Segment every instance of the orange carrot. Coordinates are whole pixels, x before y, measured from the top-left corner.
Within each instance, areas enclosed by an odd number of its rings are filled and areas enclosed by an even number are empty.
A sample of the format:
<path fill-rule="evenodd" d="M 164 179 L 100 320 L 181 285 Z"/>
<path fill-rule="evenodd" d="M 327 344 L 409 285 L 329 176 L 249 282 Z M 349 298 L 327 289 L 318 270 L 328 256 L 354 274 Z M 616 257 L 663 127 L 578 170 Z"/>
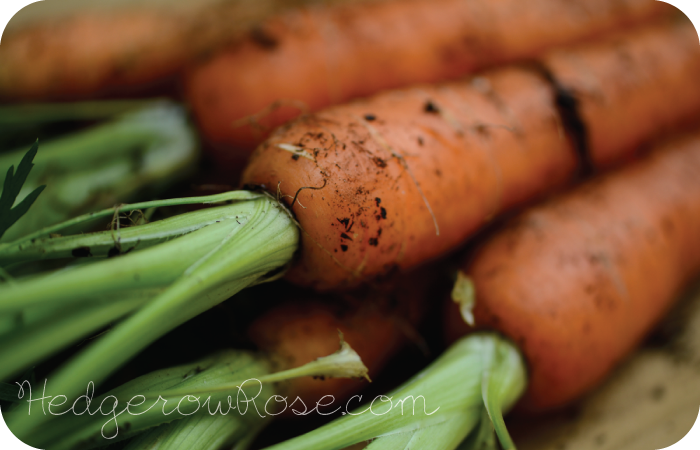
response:
<path fill-rule="evenodd" d="M 145 7 L 90 10 L 32 23 L 15 31 L 8 30 L 2 37 L 0 48 L 0 98 L 7 100 L 71 100 L 118 94 L 127 95 L 148 93 L 167 81 L 173 81 L 178 72 L 233 40 L 239 39 L 258 22 L 283 7 L 307 1 L 271 0 L 239 1 L 221 0 L 202 7 L 181 5 L 171 8 Z"/>
<path fill-rule="evenodd" d="M 313 294 L 307 291 L 291 292 L 288 285 L 282 288 L 286 295 L 286 302 L 270 310 L 254 321 L 249 330 L 252 339 L 260 349 L 268 353 L 281 369 L 297 367 L 334 352 L 338 347 L 338 332 L 343 332 L 343 338 L 358 354 L 368 369 L 370 377 L 375 378 L 394 355 L 411 340 L 420 346 L 426 346 L 415 330 L 425 316 L 427 305 L 437 270 L 427 268 L 418 273 L 405 275 L 396 280 L 338 296 Z M 342 378 L 320 380 L 306 377 L 289 380 L 285 384 L 285 393 L 289 398 L 288 403 L 299 397 L 310 410 L 323 396 L 332 395 L 336 401 L 344 401 L 367 385 L 365 381 Z M 293 407 L 301 412 L 305 409 L 300 402 Z M 292 415 L 291 408 L 286 411 L 287 415 Z"/>
<path fill-rule="evenodd" d="M 186 95 L 195 112 L 204 135 L 213 146 L 214 156 L 221 162 L 232 162 L 260 142 L 270 130 L 309 109 L 313 111 L 354 98 L 416 83 L 444 81 L 504 62 L 533 57 L 545 49 L 578 41 L 649 20 L 669 12 L 670 8 L 648 0 L 578 0 L 565 2 L 546 0 L 524 3 L 519 0 L 482 0 L 467 2 L 460 0 L 401 0 L 312 8 L 294 11 L 274 17 L 264 22 L 244 42 L 238 42 L 190 72 L 186 79 Z"/>
<path fill-rule="evenodd" d="M 700 154 L 700 134 L 668 143 L 640 162 L 580 187 L 570 193 L 527 211 L 486 241 L 462 270 L 472 281 L 475 294 L 474 320 L 477 327 L 499 330 L 512 339 L 524 352 L 530 368 L 529 388 L 523 400 L 523 407 L 538 410 L 562 405 L 573 400 L 599 382 L 643 337 L 668 308 L 686 283 L 700 271 Z M 470 330 L 452 307 L 447 316 L 448 335 L 453 339 Z"/>
<path fill-rule="evenodd" d="M 287 275 L 292 282 L 321 289 L 347 287 L 397 267 L 410 268 L 452 249 L 497 214 L 570 182 L 583 165 L 603 165 L 629 157 L 639 142 L 676 125 L 700 111 L 700 48 L 691 24 L 653 26 L 578 49 L 560 51 L 544 59 L 539 68 L 505 67 L 465 82 L 390 92 L 304 117 L 281 128 L 256 150 L 242 178 L 245 185 L 262 186 L 285 199 L 292 207 L 304 233 L 300 258 Z M 612 115 L 632 118 L 632 125 L 610 130 Z M 579 86 L 606 86 L 598 90 L 583 90 Z M 572 66 L 588 67 L 577 72 L 567 70 Z"/>
<path fill-rule="evenodd" d="M 35 100 L 84 98 L 107 94 L 116 89 L 153 82 L 172 74 L 175 69 L 184 64 L 193 48 L 193 41 L 184 39 L 187 31 L 174 15 L 145 10 L 114 15 L 93 13 L 58 20 L 51 24 L 39 24 L 3 37 L 0 47 L 0 97 L 7 99 L 28 99 Z"/>

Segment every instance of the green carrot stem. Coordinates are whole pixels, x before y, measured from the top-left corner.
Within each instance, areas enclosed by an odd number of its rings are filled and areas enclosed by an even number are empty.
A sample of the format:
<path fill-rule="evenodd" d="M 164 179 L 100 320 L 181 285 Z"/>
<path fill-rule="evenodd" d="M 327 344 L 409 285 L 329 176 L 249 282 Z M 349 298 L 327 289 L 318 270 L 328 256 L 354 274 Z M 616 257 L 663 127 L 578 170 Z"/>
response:
<path fill-rule="evenodd" d="M 261 428 L 275 411 L 266 411 L 266 404 L 261 406 L 264 417 L 255 421 L 248 420 L 247 426 L 243 428 L 244 422 L 237 414 L 222 415 L 200 414 L 161 426 L 138 437 L 127 446 L 127 450 L 143 450 L 153 448 L 184 449 L 189 450 L 216 450 L 236 444 L 236 448 L 245 448 L 257 431 L 256 428 Z M 268 374 L 262 374 L 256 377 L 261 386 L 305 376 L 344 377 L 367 377 L 367 371 L 358 354 L 343 340 L 341 334 L 341 348 L 336 352 L 296 368 Z M 250 379 L 240 378 L 236 381 L 229 381 L 216 386 L 200 383 L 202 387 L 192 385 L 165 390 L 158 393 L 162 398 L 174 401 L 186 395 L 203 396 L 214 394 L 231 393 L 243 388 Z M 250 432 L 249 425 L 255 429 Z M 153 392 L 149 397 L 154 398 Z"/>
<path fill-rule="evenodd" d="M 24 248 L 23 244 L 30 242 L 33 240 L 57 233 L 65 229 L 91 221 L 98 218 L 113 217 L 118 213 L 162 207 L 198 204 L 207 204 L 228 203 L 241 200 L 251 200 L 260 198 L 264 195 L 246 191 L 233 191 L 215 195 L 150 201 L 120 205 L 95 212 L 87 213 L 77 217 L 49 226 L 5 244 L 0 243 L 0 254 L 4 255 L 13 251 L 20 250 Z"/>
<path fill-rule="evenodd" d="M 66 415 L 54 417 L 29 436 L 32 445 L 42 447 L 50 444 L 52 450 L 70 449 L 82 443 L 82 448 L 99 446 L 107 442 L 120 440 L 148 430 L 130 444 L 129 448 L 155 448 L 218 449 L 224 444 L 245 444 L 272 416 L 273 410 L 267 410 L 267 402 L 275 393 L 273 383 L 262 381 L 267 378 L 282 381 L 301 376 L 343 374 L 354 377 L 358 363 L 364 367 L 356 353 L 346 345 L 337 352 L 319 359 L 322 363 L 313 362 L 294 369 L 271 374 L 268 359 L 250 352 L 227 350 L 193 363 L 157 371 L 144 375 L 93 399 L 90 411 L 95 411 L 103 401 L 118 402 L 117 412 L 123 411 L 128 401 L 137 405 L 118 415 L 116 420 L 102 414 L 78 414 L 85 409 L 84 403 Z M 26 407 L 13 415 L 26 414 Z M 195 397 L 198 408 L 193 412 Z M 326 372 L 321 371 L 321 366 L 325 366 Z"/>
<path fill-rule="evenodd" d="M 295 378 L 306 377 L 345 378 L 368 378 L 368 370 L 357 353 L 341 338 L 341 348 L 333 354 L 318 358 L 302 366 L 260 376 L 257 380 L 262 384 L 271 384 Z M 168 390 L 158 394 L 166 398 L 176 398 L 185 395 L 193 395 L 235 391 L 245 383 L 248 379 L 235 379 L 227 383 L 216 386 L 204 386 L 194 390 L 189 386 L 186 391 L 180 390 Z"/>
<path fill-rule="evenodd" d="M 429 432 L 430 427 L 444 427 L 452 433 L 440 441 L 441 449 L 454 449 L 479 421 L 484 405 L 483 387 L 485 378 L 498 377 L 497 389 L 493 389 L 491 383 L 485 383 L 490 391 L 489 402 L 500 407 L 498 412 L 507 410 L 522 393 L 526 383 L 526 373 L 523 360 L 516 348 L 506 340 L 490 333 L 464 338 L 456 343 L 431 365 L 385 398 L 381 398 L 352 412 L 328 424 L 301 436 L 273 446 L 269 450 L 322 450 L 340 449 L 359 442 L 379 438 L 374 448 L 393 448 L 391 444 L 396 440 L 407 438 L 412 442 L 411 449 L 439 448 L 434 446 L 440 433 Z M 387 445 L 381 444 L 382 439 L 387 439 Z M 491 418 L 497 413 L 494 408 Z"/>
<path fill-rule="evenodd" d="M 60 303 L 64 304 L 88 301 L 97 295 L 131 291 L 137 289 L 164 287 L 173 282 L 193 264 L 221 243 L 230 234 L 242 229 L 257 214 L 261 214 L 261 206 L 273 204 L 266 196 L 256 195 L 253 200 L 236 202 L 230 205 L 202 210 L 147 224 L 116 231 L 111 231 L 43 240 L 38 240 L 33 243 L 24 238 L 0 247 L 0 261 L 18 261 L 75 255 L 92 254 L 94 245 L 97 256 L 105 256 L 121 241 L 124 252 L 136 248 L 133 252 L 110 259 L 99 259 L 94 263 L 68 268 L 53 275 L 40 275 L 0 286 L 0 313 L 20 310 L 35 305 Z M 284 215 L 280 223 L 291 227 L 289 219 Z"/>
<path fill-rule="evenodd" d="M 112 256 L 117 246 L 121 247 L 121 251 L 125 252 L 132 248 L 140 250 L 191 233 L 207 226 L 227 220 L 236 219 L 237 215 L 243 216 L 242 212 L 230 207 L 206 208 L 205 209 L 168 218 L 136 227 L 127 227 L 128 223 L 113 224 L 113 230 L 79 235 L 25 239 L 5 244 L 0 244 L 0 264 L 6 265 L 26 261 L 49 259 L 74 258 L 77 250 L 83 249 L 82 255 L 87 256 L 88 248 L 90 257 L 96 258 Z M 113 208 L 111 216 L 115 216 Z"/>
<path fill-rule="evenodd" d="M 503 418 L 503 410 L 509 408 L 515 399 L 509 397 L 509 392 L 514 385 L 524 387 L 517 371 L 501 370 L 502 367 L 512 367 L 523 363 L 519 353 L 511 351 L 507 347 L 492 341 L 486 344 L 491 347 L 484 352 L 484 369 L 482 373 L 482 384 L 481 388 L 483 403 L 490 419 L 503 450 L 514 450 L 515 446 L 506 428 Z"/>
<path fill-rule="evenodd" d="M 124 298 L 118 299 L 108 298 L 93 306 L 77 305 L 73 308 L 65 309 L 60 309 L 49 316 L 0 339 L 0 380 L 7 379 L 20 373 L 23 369 L 64 348 L 68 345 L 102 328 L 143 305 L 158 294 L 152 291 L 136 292 Z"/>
<path fill-rule="evenodd" d="M 197 414 L 177 421 L 162 425 L 155 429 L 142 434 L 133 439 L 125 448 L 125 450 L 150 450 L 158 448 L 172 450 L 218 450 L 231 447 L 246 436 L 249 432 L 251 425 L 243 421 L 236 415 L 219 415 Z M 265 423 L 261 418 L 260 423 Z"/>
<path fill-rule="evenodd" d="M 425 450 L 427 449 L 442 450 L 456 447 L 464 437 L 465 430 L 471 430 L 478 422 L 480 416 L 472 410 L 447 416 L 443 422 L 406 432 L 389 434 L 380 437 L 371 442 L 366 448 L 368 450 L 385 450 L 401 448 L 411 449 L 418 448 Z"/>
<path fill-rule="evenodd" d="M 94 414 L 80 414 L 88 405 L 83 401 L 65 415 L 50 417 L 36 432 L 21 436 L 24 441 L 39 448 L 49 447 L 53 450 L 96 447 L 125 439 L 162 424 L 183 419 L 192 411 L 192 404 L 186 400 L 177 407 L 181 398 L 155 401 L 150 400 L 139 403 L 143 396 L 158 398 L 159 393 L 167 389 L 206 386 L 215 386 L 235 378 L 255 378 L 268 373 L 270 368 L 267 360 L 248 352 L 227 350 L 192 363 L 155 371 L 132 380 L 102 395 L 92 398 L 88 409 Z M 212 395 L 209 404 L 204 405 L 206 395 L 201 398 L 201 413 L 208 415 L 212 412 L 216 415 L 225 414 L 244 424 L 260 420 L 252 405 L 246 415 L 237 410 L 229 411 L 229 404 L 226 395 Z M 249 399 L 259 392 L 259 401 L 273 394 L 270 387 L 261 388 L 250 383 L 244 390 Z M 37 414 L 43 414 L 40 405 L 35 405 L 28 417 L 28 407 L 24 406 L 11 412 L 11 417 L 36 418 Z M 73 403 L 75 396 L 61 408 L 54 408 L 58 412 L 67 411 Z M 116 416 L 108 414 L 116 400 Z M 232 406 L 236 406 L 236 392 L 227 392 L 234 397 Z M 125 412 L 126 404 L 131 401 L 132 405 Z M 263 410 L 265 405 L 257 405 L 258 409 Z M 86 385 L 81 395 L 88 392 Z M 17 433 L 17 429 L 10 425 L 13 432 Z M 102 412 L 97 410 L 103 404 Z M 241 406 L 245 407 L 246 403 L 241 402 Z"/>
<path fill-rule="evenodd" d="M 483 406 L 478 426 L 470 432 L 469 436 L 457 448 L 457 450 L 499 450 L 493 424 L 485 407 Z"/>
<path fill-rule="evenodd" d="M 193 264 L 213 249 L 234 229 L 242 227 L 233 220 L 213 224 L 186 235 L 140 251 L 131 253 L 114 258 L 99 260 L 94 263 L 65 269 L 54 274 L 30 277 L 6 286 L 0 286 L 0 312 L 10 312 L 41 304 L 69 304 L 83 302 L 98 298 L 100 295 L 135 290 L 164 287 L 174 282 Z"/>
<path fill-rule="evenodd" d="M 235 203 L 229 208 L 240 208 L 244 221 L 233 219 L 214 224 L 184 236 L 133 254 L 83 267 L 54 276 L 54 291 L 58 285 L 64 294 L 53 294 L 54 301 L 71 302 L 69 292 L 78 290 L 83 295 L 111 292 L 115 289 L 140 289 L 172 282 L 161 294 L 96 341 L 49 377 L 51 389 L 64 395 L 76 395 L 91 382 L 98 383 L 152 342 L 172 329 L 224 300 L 242 289 L 263 279 L 269 272 L 281 268 L 290 261 L 298 243 L 298 231 L 287 212 L 272 199 L 261 197 L 257 199 Z M 23 284 L 21 288 L 32 294 L 22 296 L 13 293 L 16 286 L 8 286 L 6 291 L 14 294 L 8 302 L 0 293 L 0 304 L 11 303 L 17 307 L 20 297 L 30 302 L 37 295 L 50 295 L 49 281 L 33 280 L 31 285 L 43 284 L 40 289 Z M 20 435 L 28 434 L 47 419 L 43 416 L 23 417 L 12 416 L 13 431 Z M 71 272 L 82 272 L 90 277 L 71 275 Z M 70 276 L 70 282 L 60 280 Z"/>

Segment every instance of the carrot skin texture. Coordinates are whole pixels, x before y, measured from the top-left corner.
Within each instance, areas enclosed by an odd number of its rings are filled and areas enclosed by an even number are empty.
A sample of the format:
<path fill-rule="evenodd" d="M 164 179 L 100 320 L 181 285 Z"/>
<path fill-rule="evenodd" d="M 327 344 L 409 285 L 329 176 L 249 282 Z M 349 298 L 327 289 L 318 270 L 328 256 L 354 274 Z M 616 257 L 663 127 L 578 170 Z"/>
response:
<path fill-rule="evenodd" d="M 356 102 L 302 118 L 289 127 L 284 127 L 257 149 L 243 175 L 244 183 L 263 185 L 274 191 L 279 181 L 282 194 L 293 196 L 300 187 L 327 185 L 323 189 L 301 191 L 293 210 L 308 236 L 303 246 L 301 259 L 288 272 L 288 280 L 321 290 L 358 284 L 366 273 L 384 273 L 395 267 L 410 267 L 448 250 L 502 209 L 555 183 L 562 184 L 576 168 L 575 155 L 568 142 L 559 132 L 552 90 L 537 74 L 516 70 L 505 70 L 489 78 L 489 82 L 501 89 L 498 95 L 508 109 L 499 109 L 498 104 L 468 85 L 419 88 L 382 95 L 366 102 Z M 304 146 L 311 159 L 281 150 L 278 145 Z M 420 186 L 441 229 L 438 237 L 434 222 L 413 178 Z M 428 104 L 461 121 L 456 124 L 433 112 L 425 111 Z M 514 133 L 506 128 L 516 127 L 515 120 L 530 132 Z M 363 118 L 370 113 L 377 119 L 370 122 Z M 540 176 L 533 182 L 531 173 L 536 171 Z M 324 267 L 321 280 L 318 267 Z M 506 116 L 511 111 L 515 119 Z"/>
<path fill-rule="evenodd" d="M 298 192 L 299 203 L 291 206 L 303 230 L 300 258 L 287 274 L 289 281 L 321 290 L 349 287 L 397 267 L 406 269 L 441 255 L 463 241 L 495 215 L 565 185 L 575 177 L 581 162 L 567 136 L 556 102 L 554 86 L 540 72 L 527 68 L 502 68 L 464 82 L 414 88 L 387 93 L 322 111 L 281 127 L 255 151 L 243 176 L 243 185 L 265 186 L 273 194 L 279 190 L 288 205 L 301 187 L 316 187 Z M 597 99 L 579 96 L 579 108 L 591 102 L 603 102 L 608 111 L 600 117 L 586 117 L 586 132 L 596 137 L 595 145 L 609 134 L 608 118 L 611 114 L 658 117 L 657 97 L 667 94 L 666 102 L 682 95 L 684 107 L 671 111 L 657 127 L 627 127 L 623 139 L 615 139 L 616 146 L 589 147 L 597 162 L 626 160 L 635 144 L 668 128 L 674 120 L 680 123 L 700 109 L 700 89 L 695 80 L 700 71 L 700 47 L 685 51 L 689 33 L 670 32 L 674 25 L 644 29 L 578 50 L 561 54 L 560 58 L 586 60 L 601 54 L 628 52 L 635 60 L 634 68 L 648 74 L 631 85 L 621 84 L 630 93 Z M 624 74 L 628 67 L 618 63 L 613 70 L 580 73 L 580 77 L 602 85 Z M 664 44 L 643 49 L 643 57 L 636 58 L 636 39 L 659 40 Z M 646 101 L 628 101 L 632 93 L 657 92 Z M 683 70 L 677 78 L 683 85 L 668 85 L 669 73 Z M 545 60 L 553 77 L 557 79 L 555 56 Z M 657 67 L 661 52 L 674 54 L 663 58 L 674 63 Z M 684 51 L 672 52 L 676 44 Z"/>
<path fill-rule="evenodd" d="M 237 150 L 246 154 L 259 143 L 271 129 L 300 114 L 297 107 L 284 107 L 260 119 L 263 130 L 250 125 L 234 126 L 234 121 L 258 113 L 276 101 L 292 99 L 302 101 L 312 111 L 384 90 L 420 83 L 430 83 L 452 79 L 498 64 L 534 57 L 545 49 L 595 37 L 607 32 L 648 21 L 668 13 L 671 7 L 647 0 L 591 0 L 523 2 L 519 0 L 490 0 L 467 2 L 460 0 L 401 0 L 302 9 L 271 18 L 262 24 L 248 39 L 235 44 L 188 72 L 185 78 L 185 92 L 205 137 L 213 147 L 213 157 L 222 162 L 231 162 Z"/>
<path fill-rule="evenodd" d="M 529 363 L 530 383 L 520 406 L 531 411 L 549 409 L 571 402 L 601 381 L 619 361 L 633 349 L 669 307 L 685 285 L 700 269 L 700 164 L 700 134 L 668 143 L 641 161 L 579 187 L 574 191 L 525 212 L 485 242 L 461 269 L 474 282 L 476 299 L 474 313 L 476 328 L 498 329 L 519 345 Z M 470 331 L 453 303 L 446 313 L 446 329 L 450 341 Z"/>

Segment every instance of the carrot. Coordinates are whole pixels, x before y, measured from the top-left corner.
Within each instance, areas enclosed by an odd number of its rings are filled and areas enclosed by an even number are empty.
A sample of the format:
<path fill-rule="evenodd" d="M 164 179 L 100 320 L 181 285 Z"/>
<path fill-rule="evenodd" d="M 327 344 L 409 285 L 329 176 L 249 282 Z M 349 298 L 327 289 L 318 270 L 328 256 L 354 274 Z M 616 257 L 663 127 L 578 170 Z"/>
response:
<path fill-rule="evenodd" d="M 424 317 L 436 272 L 433 268 L 426 268 L 421 271 L 403 275 L 387 283 L 341 295 L 315 294 L 304 291 L 289 293 L 289 286 L 282 285 L 281 289 L 286 292 L 285 303 L 269 310 L 251 324 L 249 334 L 259 349 L 269 354 L 279 369 L 301 366 L 336 350 L 338 331 L 342 332 L 344 339 L 358 353 L 372 378 L 376 377 L 394 355 L 410 341 L 425 349 L 425 343 L 415 330 Z M 298 397 L 303 403 L 294 404 L 294 409 L 304 411 L 304 405 L 311 410 L 323 396 L 332 395 L 336 402 L 343 402 L 367 385 L 361 380 L 338 378 L 322 380 L 306 377 L 290 380 L 284 390 L 290 403 Z M 292 411 L 288 408 L 286 415 L 292 415 Z"/>
<path fill-rule="evenodd" d="M 163 89 L 162 84 L 174 81 L 175 75 L 185 67 L 249 31 L 253 25 L 282 6 L 288 7 L 291 3 L 278 0 L 235 1 L 222 0 L 203 6 L 180 5 L 173 8 L 135 7 L 100 10 L 94 7 L 86 11 L 32 23 L 15 31 L 9 30 L 3 35 L 0 47 L 0 98 L 7 100 L 73 100 L 109 95 L 123 95 Z"/>
<path fill-rule="evenodd" d="M 446 314 L 446 328 L 452 339 L 470 333 L 452 345 L 440 359 L 398 389 L 386 394 L 386 401 L 369 403 L 318 429 L 269 448 L 276 450 L 304 450 L 340 449 L 358 442 L 372 440 L 367 450 L 399 448 L 423 449 L 496 448 L 494 428 L 503 449 L 515 449 L 501 416 L 522 393 L 521 406 L 532 409 L 550 408 L 571 402 L 599 381 L 638 343 L 671 304 L 685 284 L 700 271 L 700 201 L 700 133 L 658 146 L 654 153 L 628 167 L 586 183 L 572 191 L 526 211 L 486 240 L 464 266 L 452 295 L 463 310 L 461 316 L 455 304 Z M 475 321 L 478 330 L 493 329 L 507 335 L 508 340 L 484 333 L 472 333 L 462 317 Z M 406 415 L 404 407 L 409 398 L 416 407 Z"/>
<path fill-rule="evenodd" d="M 250 285 L 286 275 L 292 282 L 321 289 L 338 289 L 359 284 L 396 269 L 415 267 L 452 249 L 497 214 L 573 181 L 601 150 L 588 146 L 587 137 L 607 128 L 604 117 L 582 122 L 577 110 L 598 99 L 582 95 L 576 98 L 559 81 L 551 60 L 538 66 L 505 68 L 462 83 L 392 92 L 303 118 L 282 128 L 257 150 L 244 176 L 246 182 L 271 192 L 236 191 L 213 196 L 122 205 L 88 217 L 119 217 L 119 212 L 176 204 L 217 203 L 221 206 L 122 230 L 117 220 L 109 232 L 52 238 L 62 227 L 86 220 L 85 216 L 0 246 L 0 264 L 88 255 L 97 261 L 61 272 L 59 276 L 43 275 L 0 286 L 0 313 L 15 314 L 27 310 L 60 308 L 60 317 L 34 333 L 24 330 L 16 345 L 22 345 L 24 361 L 47 353 L 43 346 L 67 343 L 62 330 L 69 329 L 73 338 L 84 334 L 87 326 L 81 315 L 97 314 L 103 322 L 111 317 L 105 310 L 116 299 L 133 302 L 120 309 L 120 314 L 134 313 L 59 370 L 52 378 L 54 388 L 67 394 L 81 391 L 90 379 L 96 383 L 163 334 Z M 559 56 L 573 60 L 579 55 L 610 55 L 612 70 L 581 73 L 582 78 L 603 84 L 619 76 L 635 82 L 619 86 L 626 89 L 603 100 L 618 114 L 658 118 L 653 128 L 628 128 L 616 148 L 605 147 L 610 161 L 630 157 L 637 142 L 676 126 L 700 110 L 700 88 L 695 81 L 700 69 L 700 48 L 690 24 L 653 26 Z M 10 355 L 13 348 L 0 348 L 0 371 L 7 375 L 23 369 Z M 680 99 L 669 117 L 645 92 L 660 90 L 668 102 Z M 21 421 L 20 432 L 29 434 L 43 419 Z M 135 250 L 115 258 L 105 259 L 118 242 L 122 248 Z M 274 196 L 292 206 L 296 217 L 283 207 Z M 633 94 L 651 101 L 628 101 Z M 649 45 L 656 39 L 664 45 Z"/>
<path fill-rule="evenodd" d="M 583 0 L 563 2 L 543 0 L 524 6 L 519 0 L 465 2 L 461 0 L 411 0 L 374 2 L 297 10 L 273 17 L 264 22 L 246 39 L 231 46 L 189 72 L 185 79 L 186 98 L 193 108 L 203 134 L 212 146 L 213 156 L 221 163 L 231 164 L 247 155 L 271 129 L 308 110 L 314 111 L 361 96 L 417 83 L 442 81 L 455 78 L 496 64 L 533 57 L 545 49 L 582 40 L 644 22 L 669 12 L 669 8 L 647 0 Z"/>
<path fill-rule="evenodd" d="M 571 181 L 581 167 L 601 166 L 629 158 L 642 140 L 692 117 L 700 108 L 700 87 L 695 81 L 700 71 L 700 52 L 692 25 L 651 27 L 615 37 L 599 44 L 557 52 L 543 59 L 540 68 L 505 67 L 464 82 L 437 86 L 424 86 L 388 93 L 307 116 L 281 128 L 257 149 L 243 175 L 243 183 L 279 191 L 288 202 L 298 194 L 298 204 L 291 205 L 305 235 L 300 260 L 286 275 L 295 283 L 325 289 L 349 286 L 395 267 L 407 268 L 440 255 L 459 243 L 497 214 Z M 612 116 L 631 119 L 619 129 L 610 126 Z M 569 141 L 562 135 L 569 130 Z"/>
<path fill-rule="evenodd" d="M 167 76 L 184 63 L 198 45 L 183 38 L 187 35 L 186 27 L 174 14 L 145 10 L 114 15 L 105 13 L 89 13 L 79 16 L 60 19 L 50 24 L 39 24 L 3 37 L 0 47 L 0 97 L 7 99 L 39 100 L 87 98 L 105 94 L 116 86 L 123 87 L 144 84 Z"/>
<path fill-rule="evenodd" d="M 358 353 L 369 370 L 369 375 L 374 378 L 391 354 L 396 352 L 405 339 L 397 325 L 376 311 L 366 310 L 347 317 L 338 317 L 327 303 L 319 303 L 306 301 L 288 304 L 272 310 L 252 324 L 250 334 L 260 349 L 272 355 L 280 368 L 292 367 L 306 363 L 337 349 L 338 330 L 343 333 L 343 337 Z M 361 380 L 300 378 L 290 381 L 284 390 L 284 395 L 289 397 L 288 404 L 300 398 L 291 408 L 301 411 L 314 408 L 316 402 L 326 395 L 331 395 L 337 400 L 342 401 L 366 386 Z M 292 409 L 285 410 L 286 416 L 293 416 Z"/>
<path fill-rule="evenodd" d="M 472 281 L 475 292 L 474 321 L 477 327 L 500 330 L 520 346 L 529 363 L 531 380 L 522 405 L 531 409 L 551 408 L 570 402 L 595 385 L 636 345 L 669 307 L 680 291 L 700 269 L 700 239 L 696 236 L 700 222 L 700 136 L 695 136 L 663 145 L 650 157 L 617 173 L 580 187 L 575 192 L 528 211 L 488 241 L 462 269 Z M 453 338 L 469 330 L 451 310 L 448 321 L 449 335 Z"/>

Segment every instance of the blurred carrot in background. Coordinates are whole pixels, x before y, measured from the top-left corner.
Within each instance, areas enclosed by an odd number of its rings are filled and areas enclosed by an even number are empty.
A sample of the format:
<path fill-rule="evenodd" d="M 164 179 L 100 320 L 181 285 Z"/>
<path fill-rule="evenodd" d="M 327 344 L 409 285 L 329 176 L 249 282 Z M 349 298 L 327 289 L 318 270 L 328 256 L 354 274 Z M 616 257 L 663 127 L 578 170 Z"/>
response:
<path fill-rule="evenodd" d="M 172 3 L 149 0 L 145 2 L 132 2 L 120 7 L 115 1 L 102 8 L 90 4 L 66 3 L 64 10 L 54 6 L 54 14 L 27 20 L 24 26 L 11 27 L 4 33 L 0 47 L 0 98 L 8 101 L 45 100 L 70 100 L 92 98 L 108 95 L 142 95 L 154 89 L 163 90 L 162 83 L 172 78 L 187 65 L 212 52 L 225 43 L 239 38 L 256 23 L 275 11 L 302 3 L 310 3 L 314 0 L 295 1 L 271 0 L 206 0 Z"/>
<path fill-rule="evenodd" d="M 301 9 L 276 16 L 264 22 L 242 41 L 235 44 L 188 73 L 185 85 L 186 101 L 192 106 L 205 139 L 213 148 L 215 158 L 221 162 L 240 160 L 262 140 L 271 129 L 300 114 L 384 90 L 420 83 L 442 81 L 459 77 L 489 66 L 533 57 L 545 49 L 591 38 L 636 24 L 660 18 L 673 8 L 648 0 L 579 0 L 562 2 L 546 0 L 523 2 L 519 0 L 401 0 Z"/>

